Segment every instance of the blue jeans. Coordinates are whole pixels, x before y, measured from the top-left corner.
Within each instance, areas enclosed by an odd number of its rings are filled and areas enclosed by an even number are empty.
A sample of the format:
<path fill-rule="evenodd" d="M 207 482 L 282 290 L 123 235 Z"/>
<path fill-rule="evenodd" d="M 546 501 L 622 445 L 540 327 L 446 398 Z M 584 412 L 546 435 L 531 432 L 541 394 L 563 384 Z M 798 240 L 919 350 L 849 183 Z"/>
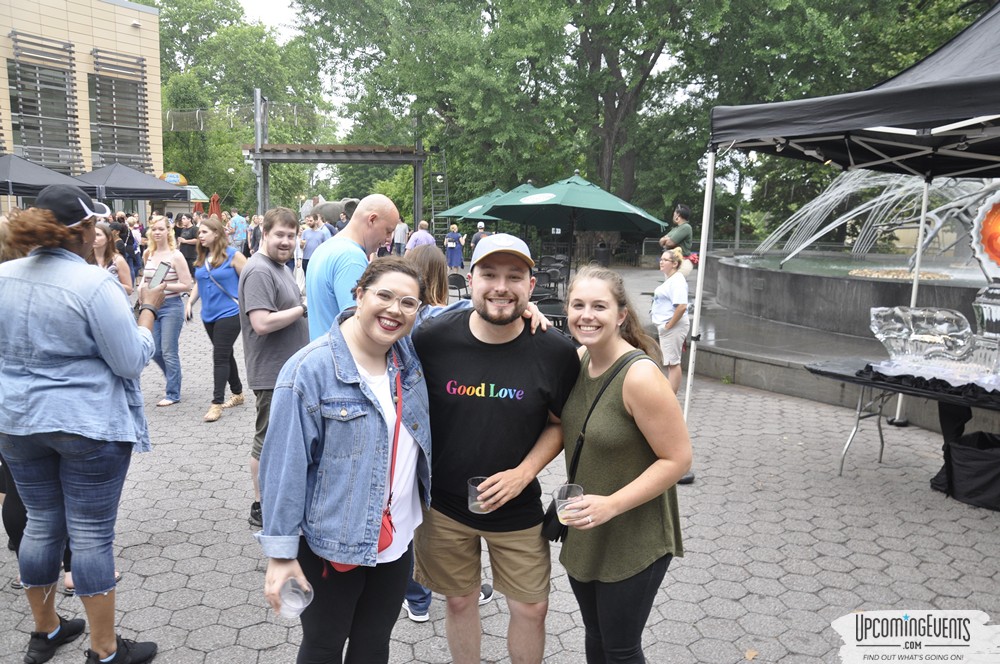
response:
<path fill-rule="evenodd" d="M 161 306 L 153 328 L 153 335 L 155 346 L 155 351 L 153 359 L 164 373 L 166 380 L 166 398 L 172 401 L 179 401 L 181 388 L 181 365 L 179 355 L 179 339 L 184 322 L 184 306 L 182 297 L 172 297 L 164 300 Z"/>
<path fill-rule="evenodd" d="M 422 615 L 428 613 L 432 598 L 432 591 L 413 580 L 413 573 L 414 561 L 411 556 L 411 559 L 408 582 L 405 594 L 405 598 L 411 611 L 415 614 Z"/>
<path fill-rule="evenodd" d="M 67 537 L 73 554 L 73 570 L 76 593 L 82 597 L 107 593 L 115 588 L 115 566 L 112 548 L 120 499 L 132 452 L 132 443 L 100 441 L 62 432 L 52 432 L 25 436 L 0 435 L 0 453 L 9 465 L 22 500 L 27 510 L 28 520 L 18 554 L 19 567 L 22 583 L 27 587 L 43 587 L 57 583 Z"/>
<path fill-rule="evenodd" d="M 667 554 L 633 576 L 618 582 L 609 583 L 597 581 L 582 582 L 569 577 L 571 588 L 578 602 L 585 628 L 585 651 L 587 664 L 642 664 L 646 662 L 642 649 L 642 633 L 648 618 L 656 595 L 672 559 L 672 554 Z"/>

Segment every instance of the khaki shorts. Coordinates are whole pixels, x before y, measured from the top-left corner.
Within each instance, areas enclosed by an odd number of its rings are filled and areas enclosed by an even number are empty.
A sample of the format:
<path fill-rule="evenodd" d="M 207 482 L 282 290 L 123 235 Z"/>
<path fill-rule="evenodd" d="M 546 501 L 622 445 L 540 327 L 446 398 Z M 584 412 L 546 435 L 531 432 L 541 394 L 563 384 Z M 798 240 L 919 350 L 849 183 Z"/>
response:
<path fill-rule="evenodd" d="M 481 556 L 483 539 L 487 543 L 493 577 L 493 584 L 497 591 L 516 601 L 532 604 L 547 601 L 550 590 L 551 563 L 549 543 L 541 534 L 541 524 L 525 530 L 506 532 L 496 532 L 477 530 L 452 519 L 433 509 L 423 510 L 423 524 L 416 531 L 414 539 L 416 561 L 414 579 L 419 583 L 447 597 L 467 596 L 478 590 L 482 581 Z"/>
<path fill-rule="evenodd" d="M 269 417 L 271 401 L 273 390 L 253 390 L 256 400 L 256 409 L 255 432 L 251 454 L 252 458 L 258 460 L 260 459 L 265 438 L 269 423 Z"/>
<path fill-rule="evenodd" d="M 683 344 L 688 334 L 690 327 L 690 320 L 686 313 L 675 326 L 668 330 L 664 330 L 662 325 L 658 327 L 659 340 L 662 356 L 662 362 L 663 366 L 672 366 L 681 364 Z"/>

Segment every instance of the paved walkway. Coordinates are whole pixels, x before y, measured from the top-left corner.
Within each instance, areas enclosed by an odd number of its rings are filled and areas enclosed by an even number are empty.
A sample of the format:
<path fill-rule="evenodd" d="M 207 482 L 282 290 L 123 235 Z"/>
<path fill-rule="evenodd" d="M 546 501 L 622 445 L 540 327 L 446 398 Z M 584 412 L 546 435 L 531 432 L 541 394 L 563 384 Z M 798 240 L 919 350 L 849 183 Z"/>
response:
<path fill-rule="evenodd" d="M 964 505 L 929 489 L 928 481 L 941 465 L 940 438 L 924 430 L 887 428 L 885 462 L 878 466 L 874 432 L 862 430 L 840 478 L 836 474 L 838 454 L 850 425 L 850 412 L 844 409 L 697 378 L 690 420 L 698 482 L 679 489 L 687 556 L 674 562 L 660 591 L 644 637 L 648 661 L 666 664 L 760 662 L 803 663 L 836 662 L 840 641 L 829 622 L 858 609 L 981 609 L 1000 622 L 1000 514 Z M 201 422 L 211 395 L 210 347 L 201 325 L 191 323 L 182 331 L 183 401 L 170 409 L 154 408 L 163 391 L 163 377 L 152 364 L 143 379 L 155 451 L 134 457 L 118 522 L 117 561 L 123 575 L 118 594 L 118 622 L 125 637 L 156 640 L 161 648 L 157 663 L 293 663 L 300 633 L 296 623 L 277 618 L 266 609 L 262 593 L 264 562 L 246 520 L 251 494 L 247 466 L 253 423 L 252 399 L 213 424 Z M 583 626 L 563 569 L 555 564 L 545 662 L 575 664 L 583 661 Z M 413 624 L 402 613 L 393 635 L 391 662 L 448 663 L 443 601 L 435 599 L 429 623 Z M 13 554 L 0 550 L 0 662 L 20 662 L 32 624 L 23 594 L 6 586 L 17 573 Z M 502 598 L 482 608 L 484 661 L 507 662 L 504 636 L 509 611 Z M 52 662 L 82 662 L 86 641 L 66 646 Z M 540 476 L 545 488 L 555 487 L 563 475 L 560 458 Z M 58 608 L 66 616 L 83 615 L 78 599 L 59 596 Z M 647 289 L 648 275 L 629 273 L 638 298 Z"/>

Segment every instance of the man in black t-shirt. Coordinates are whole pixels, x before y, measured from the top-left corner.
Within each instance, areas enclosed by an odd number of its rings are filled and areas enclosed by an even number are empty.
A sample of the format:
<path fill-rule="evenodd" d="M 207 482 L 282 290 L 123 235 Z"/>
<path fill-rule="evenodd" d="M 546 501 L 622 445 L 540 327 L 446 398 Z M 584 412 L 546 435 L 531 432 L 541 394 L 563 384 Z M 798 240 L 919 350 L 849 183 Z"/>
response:
<path fill-rule="evenodd" d="M 501 234 L 481 239 L 472 258 L 471 286 L 473 309 L 444 314 L 424 323 L 413 337 L 427 380 L 433 443 L 432 504 L 415 536 L 416 581 L 447 597 L 448 641 L 454 663 L 479 662 L 481 629 L 478 609 L 481 539 L 488 543 L 495 588 L 506 596 L 511 613 L 508 646 L 512 662 L 542 662 L 551 567 L 548 541 L 541 536 L 542 512 L 537 474 L 560 452 L 562 443 L 559 415 L 579 373 L 579 362 L 573 343 L 555 331 L 531 336 L 522 317 L 535 281 L 531 274 L 532 261 L 527 245 L 517 237 Z M 479 485 L 479 501 L 486 513 L 469 512 L 468 479 L 479 476 L 488 478 Z"/>
<path fill-rule="evenodd" d="M 175 229 L 178 249 L 184 257 L 188 265 L 190 273 L 193 275 L 195 270 L 194 266 L 194 262 L 197 256 L 198 236 L 198 226 L 193 224 L 193 216 L 188 213 L 182 213 L 178 218 L 178 223 Z"/>

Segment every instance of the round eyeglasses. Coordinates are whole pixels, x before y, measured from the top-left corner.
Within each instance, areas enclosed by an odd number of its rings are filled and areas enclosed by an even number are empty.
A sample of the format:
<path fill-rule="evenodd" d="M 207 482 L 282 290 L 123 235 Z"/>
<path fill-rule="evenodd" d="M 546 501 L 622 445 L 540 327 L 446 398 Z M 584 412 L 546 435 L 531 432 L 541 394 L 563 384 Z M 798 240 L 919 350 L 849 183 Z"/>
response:
<path fill-rule="evenodd" d="M 397 296 L 395 292 L 389 289 L 383 288 L 376 289 L 366 286 L 365 290 L 373 293 L 379 302 L 386 307 L 391 306 L 392 302 L 397 302 L 400 310 L 403 314 L 410 315 L 415 314 L 419 309 L 422 303 L 418 298 L 411 296 Z"/>

